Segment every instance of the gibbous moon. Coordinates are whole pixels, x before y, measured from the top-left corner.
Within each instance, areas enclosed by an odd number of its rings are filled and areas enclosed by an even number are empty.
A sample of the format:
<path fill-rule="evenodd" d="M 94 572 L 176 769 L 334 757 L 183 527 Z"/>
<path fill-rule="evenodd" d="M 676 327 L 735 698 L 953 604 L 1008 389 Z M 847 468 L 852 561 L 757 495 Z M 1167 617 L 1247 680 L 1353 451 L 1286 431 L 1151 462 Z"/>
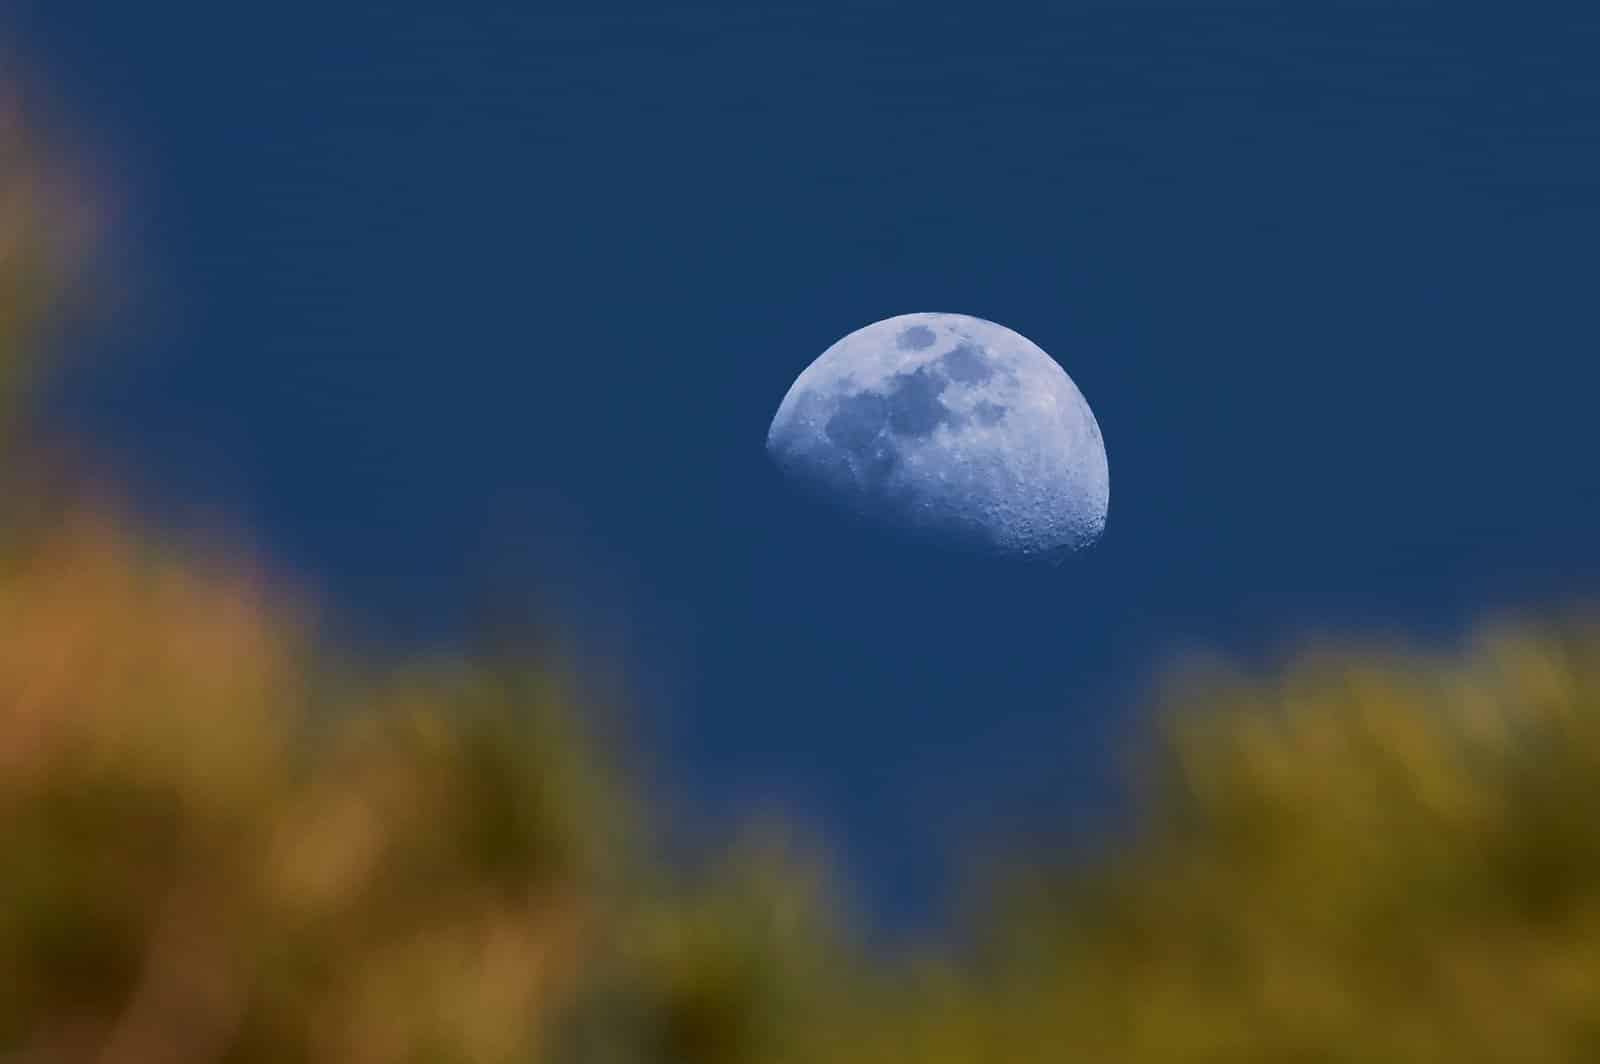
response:
<path fill-rule="evenodd" d="M 1006 556 L 1055 559 L 1092 543 L 1105 528 L 1109 498 L 1108 466 L 1100 429 L 1084 397 L 1061 367 L 1031 341 L 998 323 L 959 314 L 914 313 L 881 320 L 841 338 L 802 372 L 786 394 L 768 431 L 767 450 L 779 469 L 794 482 L 875 523 L 944 544 Z"/>

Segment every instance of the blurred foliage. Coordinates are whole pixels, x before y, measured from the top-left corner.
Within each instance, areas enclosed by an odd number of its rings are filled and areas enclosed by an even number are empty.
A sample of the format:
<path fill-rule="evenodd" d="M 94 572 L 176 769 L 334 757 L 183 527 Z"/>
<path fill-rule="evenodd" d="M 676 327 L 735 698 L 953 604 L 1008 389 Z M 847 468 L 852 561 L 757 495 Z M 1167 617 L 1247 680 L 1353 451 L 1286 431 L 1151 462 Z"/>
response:
<path fill-rule="evenodd" d="M 561 730 L 556 696 L 534 677 L 516 680 L 441 667 L 405 675 L 330 705 L 315 699 L 307 653 L 240 580 L 208 577 L 151 557 L 104 523 L 81 517 L 37 541 L 8 567 L 0 598 L 6 640 L 0 647 L 0 982 L 0 1047 L 113 1060 L 514 1060 L 537 1039 L 572 975 L 613 838 L 599 770 Z"/>
<path fill-rule="evenodd" d="M 1265 678 L 1217 670 L 1179 675 L 1155 714 L 1136 772 L 1138 817 L 1116 844 L 1072 861 L 1023 852 L 974 914 L 962 942 L 895 959 L 855 941 L 819 852 L 766 829 L 706 860 L 668 859 L 612 751 L 596 744 L 580 697 L 550 661 L 417 662 L 355 667 L 251 573 L 173 546 L 88 506 L 26 507 L 12 489 L 0 568 L 0 1059 L 22 1062 L 534 1062 L 561 1064 L 773 1064 L 877 1062 L 1580 1062 L 1600 1056 L 1600 629 L 1575 621 L 1540 632 L 1490 632 L 1458 659 L 1430 659 L 1363 650 L 1309 655 Z M 46 166 L 9 111 L 0 106 L 0 385 L 17 397 L 63 272 Z"/>
<path fill-rule="evenodd" d="M 1538 635 L 1487 632 L 1461 661 L 1408 659 L 1378 651 L 1307 655 L 1274 678 L 1251 681 L 1222 672 L 1185 678 L 1158 713 L 1157 737 L 1144 761 L 1144 817 L 1123 848 L 1081 867 L 1034 875 L 1011 892 L 994 936 L 1008 960 L 1005 1010 L 1036 1022 L 1029 1044 L 1047 1046 L 1052 1028 L 1087 1059 L 1275 1061 L 1585 1061 L 1600 1057 L 1600 791 L 1600 630 L 1572 621 Z"/>
<path fill-rule="evenodd" d="M 38 131 L 30 126 L 20 96 L 0 84 L 0 427 L 9 428 L 21 409 L 20 405 L 41 366 L 39 358 L 29 358 L 28 339 L 37 340 L 38 329 L 65 286 L 92 222 L 70 179 L 72 171 L 42 143 Z"/>

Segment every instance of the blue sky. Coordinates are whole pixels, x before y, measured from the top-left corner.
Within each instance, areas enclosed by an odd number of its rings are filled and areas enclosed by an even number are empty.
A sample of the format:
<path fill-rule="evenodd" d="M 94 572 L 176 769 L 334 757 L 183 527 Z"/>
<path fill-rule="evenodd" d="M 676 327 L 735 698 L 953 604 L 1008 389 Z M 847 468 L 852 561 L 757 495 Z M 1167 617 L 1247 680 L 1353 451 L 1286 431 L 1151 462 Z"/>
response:
<path fill-rule="evenodd" d="M 1567 4 L 1083 2 L 1024 12 L 995 5 L 655 5 L 287 1 L 254 11 L 24 3 L 17 28 L 118 173 L 137 250 L 138 327 L 108 334 L 57 390 L 53 418 L 130 473 L 151 508 L 219 514 L 326 597 L 336 625 L 363 641 L 405 648 L 458 643 L 484 597 L 537 598 L 543 615 L 625 665 L 639 736 L 690 821 L 718 825 L 770 805 L 789 809 L 842 847 L 867 907 L 891 925 L 935 913 L 946 853 L 999 832 L 1088 831 L 1103 823 L 1121 738 L 1154 668 L 1191 645 L 1259 656 L 1318 632 L 1377 631 L 1439 639 L 1490 612 L 1582 600 L 1600 581 L 1593 397 L 1600 382 L 1594 290 L 1600 201 L 1600 14 Z M 1058 359 L 1092 404 L 1108 445 L 1113 495 L 1105 539 L 1059 570 L 1019 569 L 906 549 L 793 498 L 763 453 L 766 426 L 793 377 L 835 339 L 872 320 L 919 309 L 979 314 L 1023 332 Z"/>

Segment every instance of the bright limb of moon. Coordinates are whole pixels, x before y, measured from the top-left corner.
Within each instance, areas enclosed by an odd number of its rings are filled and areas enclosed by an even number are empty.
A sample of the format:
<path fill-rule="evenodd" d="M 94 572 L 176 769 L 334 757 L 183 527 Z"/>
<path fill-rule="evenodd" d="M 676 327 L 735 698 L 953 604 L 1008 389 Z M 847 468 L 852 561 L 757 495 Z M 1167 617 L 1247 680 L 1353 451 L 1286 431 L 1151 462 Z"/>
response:
<path fill-rule="evenodd" d="M 794 481 L 865 518 L 942 542 L 1010 556 L 1057 557 L 1092 543 L 1105 528 L 1109 501 L 1109 474 L 1101 431 L 1087 402 L 1060 365 L 1027 338 L 995 322 L 960 314 L 914 313 L 885 319 L 852 332 L 831 346 L 800 374 L 785 396 L 769 429 L 766 448 L 778 467 Z"/>

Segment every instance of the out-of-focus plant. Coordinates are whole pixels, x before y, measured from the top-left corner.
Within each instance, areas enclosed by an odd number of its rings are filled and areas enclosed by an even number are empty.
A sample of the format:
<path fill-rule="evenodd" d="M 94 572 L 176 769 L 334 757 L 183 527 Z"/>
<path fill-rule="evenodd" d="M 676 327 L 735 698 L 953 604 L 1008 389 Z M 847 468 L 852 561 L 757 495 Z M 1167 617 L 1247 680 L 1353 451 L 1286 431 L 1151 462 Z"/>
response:
<path fill-rule="evenodd" d="M 10 561 L 0 592 L 0 851 L 0 1050 L 99 1060 L 520 1060 L 537 1044 L 575 979 L 587 928 L 621 835 L 599 763 L 587 760 L 560 693 L 546 689 L 536 671 L 521 679 L 445 667 L 401 675 L 332 704 L 316 697 L 308 653 L 240 578 L 211 577 L 151 556 L 109 525 L 84 518 Z"/>
<path fill-rule="evenodd" d="M 39 131 L 30 124 L 19 93 L 0 84 L 0 429 L 10 428 L 42 363 L 35 345 L 39 331 L 80 259 L 94 221 L 69 167 L 43 143 Z"/>
<path fill-rule="evenodd" d="M 1600 806 L 1600 634 L 1577 623 L 1540 635 L 1489 635 L 1463 660 L 1421 660 L 1368 652 L 1308 656 L 1276 677 L 1253 680 L 1220 672 L 1176 685 L 1144 762 L 1144 819 L 1121 847 L 1096 861 L 1023 880 L 995 916 L 1002 977 L 987 996 L 993 1045 L 1020 1038 L 1038 1060 L 1056 1048 L 1082 1059 L 1130 1061 L 1582 1061 L 1600 1058 Z"/>
<path fill-rule="evenodd" d="M 71 489 L 12 474 L 32 460 L 4 446 L 6 535 L 0 538 L 0 1055 L 12 1060 L 115 1061 L 523 1061 L 536 1052 L 579 978 L 590 926 L 616 888 L 628 843 L 621 792 L 578 728 L 573 699 L 538 662 L 500 669 L 424 663 L 355 672 L 316 643 L 305 624 L 245 574 L 142 534 L 92 508 L 60 505 Z M 69 279 L 79 233 L 62 168 L 10 97 L 0 95 L 0 436 L 11 445 L 28 386 L 45 361 L 44 327 Z M 20 494 L 40 487 L 52 503 L 33 507 Z"/>
<path fill-rule="evenodd" d="M 574 702 L 549 669 L 432 664 L 329 676 L 296 618 L 274 607 L 244 576 L 161 555 L 106 521 L 83 514 L 11 552 L 0 585 L 0 777 L 0 1047 L 22 1059 L 122 1061 L 648 1061 L 722 1064 L 793 1059 L 828 1023 L 846 953 L 817 873 L 779 847 L 751 844 L 699 873 L 644 866 L 622 787 L 576 725 Z"/>
<path fill-rule="evenodd" d="M 814 1050 L 837 1031 L 838 1006 L 863 971 L 820 862 L 794 846 L 776 826 L 752 832 L 720 858 L 698 868 L 672 870 L 662 863 L 647 872 L 630 905 L 605 926 L 605 941 L 591 954 L 590 993 L 569 1016 L 559 1060 L 566 1064 L 619 1061 L 697 1064 L 751 1064 L 818 1059 Z"/>

